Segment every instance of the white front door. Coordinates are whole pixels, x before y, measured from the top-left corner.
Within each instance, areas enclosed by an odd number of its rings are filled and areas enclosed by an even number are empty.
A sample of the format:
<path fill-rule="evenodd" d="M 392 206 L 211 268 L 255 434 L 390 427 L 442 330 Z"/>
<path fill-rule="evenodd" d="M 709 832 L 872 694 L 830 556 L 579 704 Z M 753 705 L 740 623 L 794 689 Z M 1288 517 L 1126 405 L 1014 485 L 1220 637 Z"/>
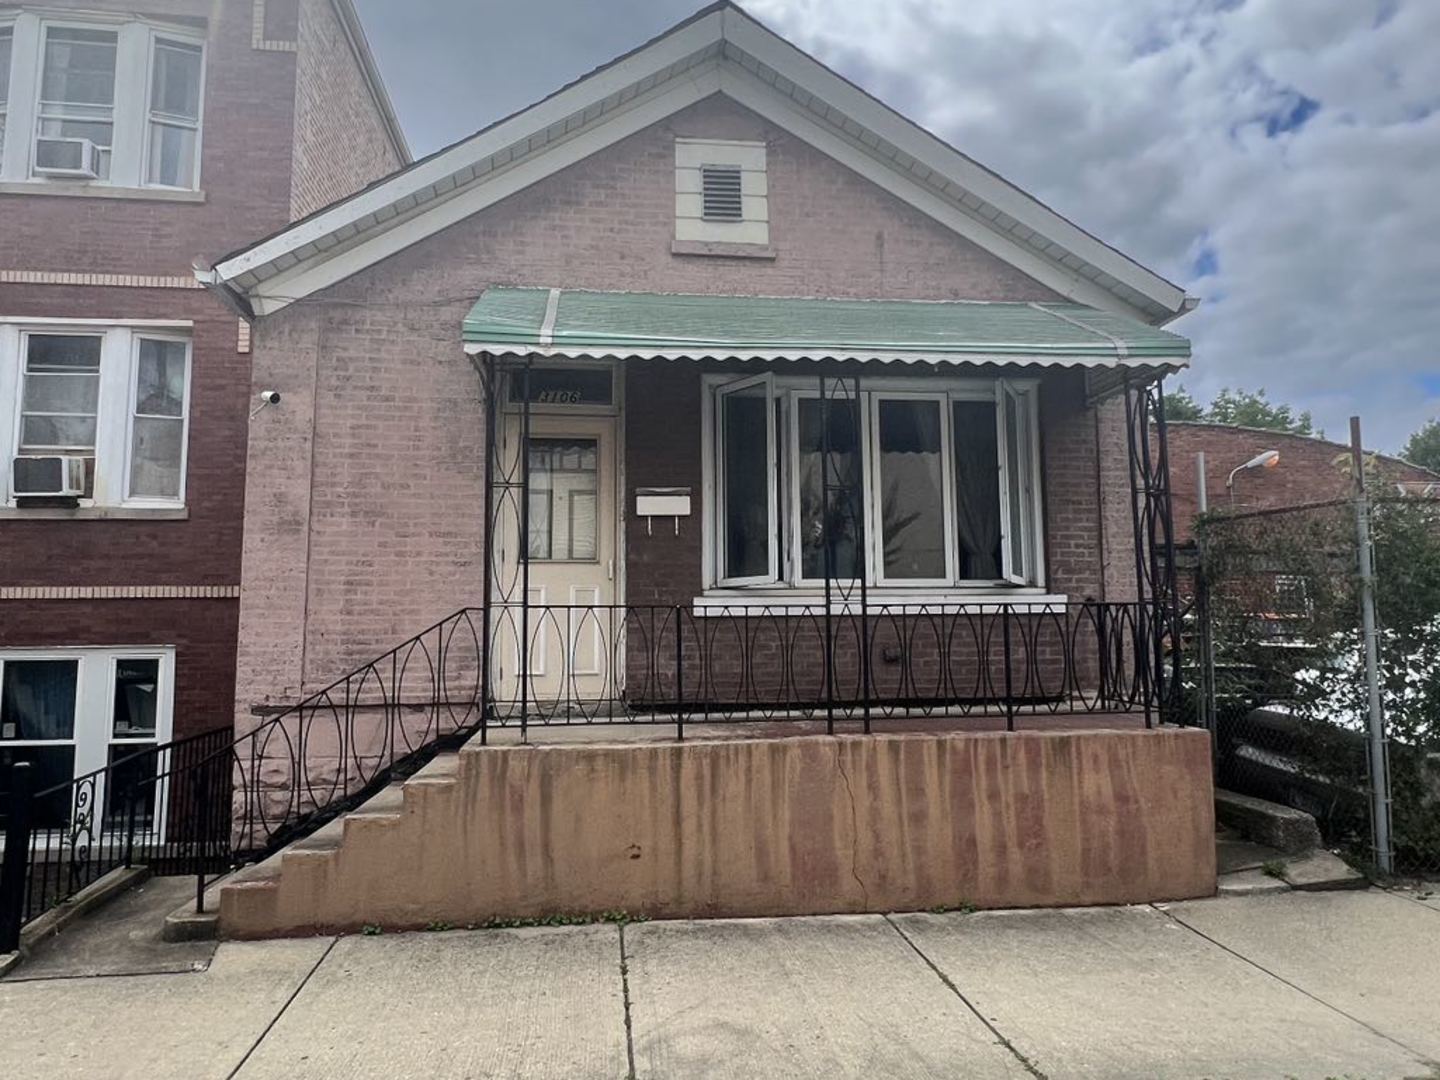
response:
<path fill-rule="evenodd" d="M 623 634 L 623 613 L 615 611 L 617 539 L 616 442 L 614 417 L 539 414 L 530 416 L 528 442 L 528 608 L 519 605 L 525 577 L 516 540 L 521 529 L 518 511 L 501 522 L 503 551 L 515 553 L 509 596 L 502 596 L 497 615 L 495 655 L 499 665 L 499 705 L 525 703 L 528 712 L 541 715 L 564 712 L 569 705 L 619 697 L 619 648 Z M 507 414 L 501 459 L 519 466 L 521 417 Z M 530 678 L 523 689 L 517 675 L 527 662 Z"/>

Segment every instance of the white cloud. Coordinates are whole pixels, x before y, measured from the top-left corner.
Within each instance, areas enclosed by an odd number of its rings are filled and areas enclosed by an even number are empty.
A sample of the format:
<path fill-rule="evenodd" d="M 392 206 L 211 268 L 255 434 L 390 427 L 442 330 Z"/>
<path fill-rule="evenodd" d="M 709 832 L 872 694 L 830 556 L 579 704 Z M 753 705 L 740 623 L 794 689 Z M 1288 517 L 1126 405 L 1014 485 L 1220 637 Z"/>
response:
<path fill-rule="evenodd" d="M 1195 341 L 1194 370 L 1183 380 L 1202 399 L 1224 385 L 1268 388 L 1271 398 L 1311 409 L 1331 435 L 1343 436 L 1347 415 L 1359 412 L 1371 444 L 1393 450 L 1440 405 L 1440 70 L 1433 53 L 1440 36 L 1440 3 L 1435 0 L 1125 0 L 968 0 L 962 3 L 756 0 L 749 8 L 773 27 L 1091 231 L 1204 298 L 1202 308 L 1176 326 Z"/>

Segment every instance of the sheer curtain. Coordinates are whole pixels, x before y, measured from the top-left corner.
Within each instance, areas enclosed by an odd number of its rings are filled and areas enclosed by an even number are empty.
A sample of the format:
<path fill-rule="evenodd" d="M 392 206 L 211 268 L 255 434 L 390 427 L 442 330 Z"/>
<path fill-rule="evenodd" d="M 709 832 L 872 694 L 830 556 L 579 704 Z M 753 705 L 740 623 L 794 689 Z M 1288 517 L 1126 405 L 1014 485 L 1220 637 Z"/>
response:
<path fill-rule="evenodd" d="M 957 402 L 954 407 L 953 430 L 957 492 L 957 524 L 962 556 L 961 577 L 975 580 L 998 580 L 1001 576 L 999 553 L 1001 524 L 998 485 L 999 470 L 994 405 L 988 402 Z"/>

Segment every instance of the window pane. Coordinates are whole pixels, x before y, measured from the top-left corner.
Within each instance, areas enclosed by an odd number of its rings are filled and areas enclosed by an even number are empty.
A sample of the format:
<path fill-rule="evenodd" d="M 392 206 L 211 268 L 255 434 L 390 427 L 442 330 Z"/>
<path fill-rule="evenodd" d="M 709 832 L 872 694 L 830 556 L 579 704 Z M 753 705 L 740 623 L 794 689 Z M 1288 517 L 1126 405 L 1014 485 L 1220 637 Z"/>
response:
<path fill-rule="evenodd" d="M 1025 556 L 1025 523 L 1023 515 L 1024 474 L 1028 464 L 1021 452 L 1021 420 L 1016 396 L 1008 392 L 1004 392 L 1006 439 L 1006 454 L 1010 472 L 1008 492 L 1010 527 L 1008 542 L 1010 553 L 1010 571 L 1012 575 L 1028 577 L 1029 570 Z"/>
<path fill-rule="evenodd" d="M 589 404 L 612 404 L 612 373 L 608 368 L 584 369 L 540 369 L 530 371 L 528 382 L 529 396 L 532 403 L 572 405 Z M 522 374 L 517 372 L 508 377 L 508 397 L 511 402 L 519 402 L 523 400 L 527 383 Z"/>
<path fill-rule="evenodd" d="M 193 188 L 195 184 L 195 151 L 197 132 L 192 129 L 152 123 L 150 129 L 147 175 L 147 183 L 186 188 Z"/>
<path fill-rule="evenodd" d="M 721 396 L 724 526 L 723 550 L 724 564 L 723 576 L 729 578 L 769 576 L 770 572 L 770 498 L 768 392 L 764 385 L 757 386 Z"/>
<path fill-rule="evenodd" d="M 154 737 L 156 729 L 160 661 L 156 658 L 120 659 L 116 661 L 113 719 L 113 736 L 118 739 Z"/>
<path fill-rule="evenodd" d="M 38 416 L 22 416 L 20 444 L 20 453 L 27 453 L 61 450 L 94 451 L 96 422 L 95 417 Z"/>
<path fill-rule="evenodd" d="M 148 752 L 143 745 L 120 744 L 109 747 L 109 764 L 114 767 L 106 787 L 107 816 L 123 821 L 130 814 L 130 798 L 133 791 L 135 799 L 135 819 L 138 824 L 148 824 L 153 818 L 160 756 L 159 752 Z"/>
<path fill-rule="evenodd" d="M 141 340 L 139 347 L 135 411 L 138 416 L 183 417 L 186 373 L 187 345 L 183 342 L 151 340 Z"/>
<path fill-rule="evenodd" d="M 78 660 L 6 660 L 3 665 L 3 678 L 0 682 L 0 740 L 65 740 L 73 737 L 74 729 Z"/>
<path fill-rule="evenodd" d="M 529 441 L 529 558 L 535 560 L 592 561 L 598 558 L 598 443 L 591 439 L 534 438 Z"/>
<path fill-rule="evenodd" d="M 63 745 L 28 747 L 17 747 L 0 744 L 0 824 L 4 821 L 10 805 L 9 780 L 14 765 L 23 762 L 31 764 L 31 791 L 39 792 L 74 779 L 74 747 Z M 32 808 L 31 826 L 38 830 L 61 828 L 68 824 L 75 794 L 73 788 L 63 788 L 42 800 Z"/>
<path fill-rule="evenodd" d="M 179 498 L 184 422 L 180 419 L 136 418 L 134 422 L 129 494 L 133 497 L 166 498 Z"/>
<path fill-rule="evenodd" d="M 93 30 L 51 27 L 46 33 L 41 98 L 45 103 L 112 105 L 114 100 L 117 36 L 114 32 Z"/>
<path fill-rule="evenodd" d="M 856 427 L 856 404 L 849 400 L 833 400 L 826 409 L 818 398 L 798 399 L 798 428 L 799 532 L 801 552 L 801 577 L 821 580 L 825 575 L 825 543 L 828 529 L 835 577 L 844 580 L 858 579 L 863 571 L 860 537 L 863 508 L 860 480 L 859 436 Z M 822 416 L 828 417 L 829 483 L 828 516 L 822 520 L 821 510 L 825 463 L 826 434 L 822 429 Z"/>
<path fill-rule="evenodd" d="M 940 579 L 947 576 L 944 514 L 941 403 L 934 401 L 883 400 L 878 403 L 879 472 L 884 576 L 893 579 Z"/>
<path fill-rule="evenodd" d="M 102 339 L 98 336 L 85 336 L 33 334 L 28 336 L 26 369 L 30 372 L 72 372 L 83 371 L 98 372 Z"/>
<path fill-rule="evenodd" d="M 63 374 L 26 374 L 21 408 L 27 412 L 93 415 L 96 411 L 98 396 L 98 377 L 86 374 L 75 375 Z"/>
<path fill-rule="evenodd" d="M 0 29 L 0 108 L 4 107 L 8 100 L 8 88 L 10 75 L 12 43 L 12 32 L 10 28 Z"/>
<path fill-rule="evenodd" d="M 198 119 L 200 101 L 201 47 L 163 40 L 155 44 L 150 108 L 152 112 L 194 121 Z"/>
<path fill-rule="evenodd" d="M 963 580 L 998 580 L 1001 576 L 1001 508 L 999 494 L 999 469 L 995 406 L 991 401 L 954 403 L 952 425 L 956 487 L 956 520 L 960 556 L 959 577 Z"/>

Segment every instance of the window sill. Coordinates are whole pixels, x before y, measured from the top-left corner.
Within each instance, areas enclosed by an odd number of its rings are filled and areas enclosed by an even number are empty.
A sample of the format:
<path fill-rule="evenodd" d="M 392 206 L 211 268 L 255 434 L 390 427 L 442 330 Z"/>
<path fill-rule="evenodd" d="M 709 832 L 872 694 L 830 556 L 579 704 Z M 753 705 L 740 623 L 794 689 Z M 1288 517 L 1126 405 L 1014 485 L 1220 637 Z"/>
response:
<path fill-rule="evenodd" d="M 118 507 L 84 506 L 71 508 L 59 507 L 30 507 L 0 506 L 0 521 L 37 520 L 189 520 L 188 507 Z"/>
<path fill-rule="evenodd" d="M 775 248 L 767 244 L 740 243 L 720 241 L 684 240 L 672 240 L 671 251 L 673 255 L 703 256 L 773 260 L 778 256 Z"/>
<path fill-rule="evenodd" d="M 32 180 L 0 182 L 0 195 L 42 195 L 192 203 L 206 202 L 206 192 L 166 188 L 132 187 L 94 182 Z"/>
<path fill-rule="evenodd" d="M 1016 614 L 1037 614 L 1068 604 L 1067 595 L 1047 593 L 1039 589 L 1018 587 L 1013 589 L 990 588 L 945 590 L 908 591 L 889 588 L 868 589 L 866 600 L 868 610 L 885 614 L 997 613 L 1003 606 Z M 786 589 L 763 592 L 733 592 L 713 591 L 693 599 L 693 615 L 700 616 L 824 615 L 825 611 L 824 593 L 806 589 Z M 858 590 L 852 590 L 848 597 L 832 596 L 831 612 L 857 613 L 861 605 Z"/>

